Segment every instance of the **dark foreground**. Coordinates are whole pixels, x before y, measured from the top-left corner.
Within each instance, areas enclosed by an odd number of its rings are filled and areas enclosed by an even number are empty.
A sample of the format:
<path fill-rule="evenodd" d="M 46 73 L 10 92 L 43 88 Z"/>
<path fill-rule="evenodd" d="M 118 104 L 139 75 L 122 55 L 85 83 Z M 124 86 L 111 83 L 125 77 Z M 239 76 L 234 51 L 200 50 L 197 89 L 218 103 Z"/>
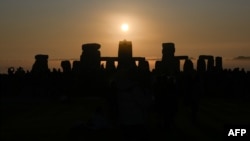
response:
<path fill-rule="evenodd" d="M 54 101 L 46 99 L 30 99 L 26 98 L 10 99 L 2 99 L 1 104 L 1 141 L 18 140 L 82 140 L 122 140 L 126 138 L 123 130 L 112 121 L 112 118 L 105 99 L 94 97 L 87 97 L 83 98 L 72 98 L 69 100 Z M 192 110 L 189 106 L 184 104 L 180 98 L 179 100 L 178 109 L 175 115 L 174 122 L 168 126 L 163 127 L 160 118 L 152 108 L 149 113 L 148 127 L 144 128 L 147 130 L 139 131 L 133 131 L 134 134 L 140 134 L 149 140 L 175 140 L 185 138 L 185 139 L 204 140 L 223 140 L 225 136 L 225 126 L 233 124 L 240 125 L 250 123 L 250 104 L 248 99 L 238 99 L 232 98 L 224 99 L 209 97 L 202 97 L 199 101 L 195 122 L 192 118 Z M 103 111 L 103 116 L 110 127 L 101 129 L 88 128 L 91 127 L 88 123 L 98 107 L 102 107 Z"/>

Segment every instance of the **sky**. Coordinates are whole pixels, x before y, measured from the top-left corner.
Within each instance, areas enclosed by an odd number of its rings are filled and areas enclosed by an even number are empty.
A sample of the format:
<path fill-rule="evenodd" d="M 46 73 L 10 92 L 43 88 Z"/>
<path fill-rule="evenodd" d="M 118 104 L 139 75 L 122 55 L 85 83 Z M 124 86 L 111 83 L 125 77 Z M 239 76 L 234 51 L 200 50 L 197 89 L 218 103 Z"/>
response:
<path fill-rule="evenodd" d="M 176 50 L 175 55 L 187 55 L 196 59 L 200 54 L 227 57 L 250 56 L 250 0 L 41 0 L 0 0 L 0 62 L 8 63 L 13 61 L 26 62 L 22 60 L 31 60 L 33 63 L 35 54 L 48 54 L 50 59 L 67 59 L 74 58 L 79 59 L 82 52 L 81 45 L 87 43 L 99 43 L 101 46 L 101 56 L 117 56 L 119 41 L 126 39 L 133 42 L 133 56 L 154 57 L 161 57 L 162 42 L 174 42 Z M 130 29 L 126 32 L 122 32 L 120 27 L 123 23 L 127 23 Z"/>

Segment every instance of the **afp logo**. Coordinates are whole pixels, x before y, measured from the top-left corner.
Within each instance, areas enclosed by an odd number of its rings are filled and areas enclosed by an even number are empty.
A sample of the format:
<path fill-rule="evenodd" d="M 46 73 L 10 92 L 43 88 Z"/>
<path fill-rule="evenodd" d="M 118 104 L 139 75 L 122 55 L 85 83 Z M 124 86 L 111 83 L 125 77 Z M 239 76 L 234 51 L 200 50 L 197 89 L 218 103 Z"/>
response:
<path fill-rule="evenodd" d="M 230 129 L 228 135 L 229 136 L 244 136 L 247 132 L 247 130 L 245 129 Z"/>
<path fill-rule="evenodd" d="M 249 126 L 243 125 L 232 125 L 234 126 L 230 125 L 232 126 L 226 126 L 225 130 L 224 135 L 225 136 L 227 140 L 231 140 L 235 141 L 234 140 L 240 141 L 244 140 L 242 141 L 248 140 L 250 141 L 249 137 L 250 135 L 250 131 Z"/>

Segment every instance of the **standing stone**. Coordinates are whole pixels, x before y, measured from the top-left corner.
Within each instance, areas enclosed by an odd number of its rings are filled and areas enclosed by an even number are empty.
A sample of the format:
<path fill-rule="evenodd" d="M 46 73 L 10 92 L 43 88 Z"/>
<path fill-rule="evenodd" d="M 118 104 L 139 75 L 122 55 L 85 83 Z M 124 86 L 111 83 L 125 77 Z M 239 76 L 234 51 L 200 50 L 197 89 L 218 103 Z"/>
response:
<path fill-rule="evenodd" d="M 187 73 L 192 73 L 194 70 L 193 64 L 191 60 L 190 59 L 186 59 L 184 63 L 183 71 Z"/>
<path fill-rule="evenodd" d="M 222 57 L 216 57 L 215 62 L 216 62 L 215 67 L 217 71 L 222 71 L 223 69 L 222 61 Z"/>
<path fill-rule="evenodd" d="M 135 63 L 133 60 L 132 55 L 132 43 L 133 42 L 124 40 L 119 42 L 118 57 L 118 69 L 130 68 L 128 69 L 130 69 L 134 67 Z"/>
<path fill-rule="evenodd" d="M 174 75 L 179 72 L 180 72 L 180 63 L 179 59 L 175 58 L 174 54 L 175 52 L 175 47 L 174 43 L 163 43 L 162 46 L 162 58 L 161 65 L 160 69 L 161 67 L 161 72 L 166 74 L 169 75 Z"/>
<path fill-rule="evenodd" d="M 83 44 L 82 47 L 82 51 L 83 51 L 80 58 L 81 66 L 81 70 L 84 71 L 89 71 L 87 72 L 96 71 L 100 69 L 100 67 L 101 55 L 99 50 L 101 46 L 99 45 L 101 44 L 94 43 L 91 43 L 87 44 Z"/>
<path fill-rule="evenodd" d="M 81 68 L 81 62 L 79 61 L 73 61 L 73 65 L 72 70 L 74 73 L 79 73 Z"/>
<path fill-rule="evenodd" d="M 149 72 L 150 71 L 149 66 L 149 62 L 144 60 L 140 60 L 138 66 L 139 73 L 140 72 Z"/>
<path fill-rule="evenodd" d="M 214 70 L 214 57 L 213 56 L 209 56 L 208 58 L 207 67 L 207 71 L 211 71 Z"/>
<path fill-rule="evenodd" d="M 110 59 L 106 61 L 106 70 L 110 72 L 111 72 L 115 71 L 116 67 L 115 68 L 115 63 L 113 59 Z"/>
<path fill-rule="evenodd" d="M 35 56 L 36 61 L 35 62 L 32 67 L 32 73 L 47 73 L 49 72 L 48 63 L 48 58 L 49 56 L 47 55 L 39 54 Z"/>
<path fill-rule="evenodd" d="M 206 63 L 204 58 L 200 57 L 199 58 L 197 61 L 197 71 L 200 72 L 205 72 L 206 70 Z"/>
<path fill-rule="evenodd" d="M 166 61 L 170 59 L 174 58 L 175 48 L 175 47 L 174 43 L 162 43 L 162 61 Z"/>

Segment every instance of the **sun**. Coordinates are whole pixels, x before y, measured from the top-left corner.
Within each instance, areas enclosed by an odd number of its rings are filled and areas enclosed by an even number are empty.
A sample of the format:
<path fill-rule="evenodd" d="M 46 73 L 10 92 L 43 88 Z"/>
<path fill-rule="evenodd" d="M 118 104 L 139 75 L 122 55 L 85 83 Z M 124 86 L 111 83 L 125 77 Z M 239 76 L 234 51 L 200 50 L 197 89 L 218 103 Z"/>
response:
<path fill-rule="evenodd" d="M 128 24 L 125 23 L 121 25 L 121 29 L 123 32 L 127 32 L 129 28 Z"/>

